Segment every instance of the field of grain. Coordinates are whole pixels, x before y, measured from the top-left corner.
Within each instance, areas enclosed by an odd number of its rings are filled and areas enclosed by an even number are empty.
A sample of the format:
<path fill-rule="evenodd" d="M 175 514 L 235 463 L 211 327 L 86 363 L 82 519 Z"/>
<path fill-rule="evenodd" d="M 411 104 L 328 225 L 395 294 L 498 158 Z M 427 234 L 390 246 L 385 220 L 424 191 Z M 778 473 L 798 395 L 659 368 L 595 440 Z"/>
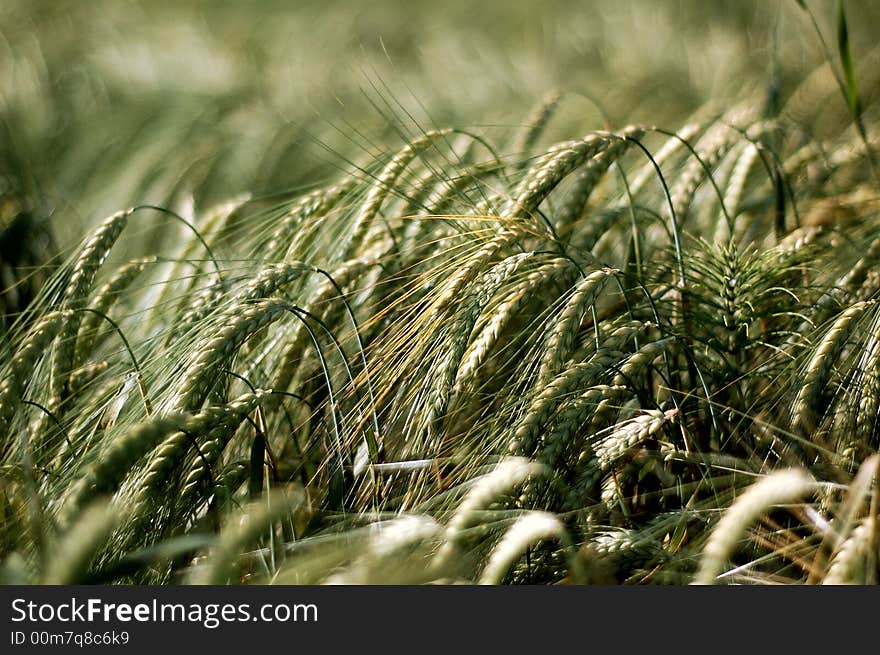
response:
<path fill-rule="evenodd" d="M 880 573 L 880 177 L 880 60 L 875 3 L 784 0 L 726 3 L 670 0 L 428 3 L 137 1 L 80 3 L 9 0 L 0 14 L 0 582 L 51 584 L 429 584 L 877 584 Z"/>

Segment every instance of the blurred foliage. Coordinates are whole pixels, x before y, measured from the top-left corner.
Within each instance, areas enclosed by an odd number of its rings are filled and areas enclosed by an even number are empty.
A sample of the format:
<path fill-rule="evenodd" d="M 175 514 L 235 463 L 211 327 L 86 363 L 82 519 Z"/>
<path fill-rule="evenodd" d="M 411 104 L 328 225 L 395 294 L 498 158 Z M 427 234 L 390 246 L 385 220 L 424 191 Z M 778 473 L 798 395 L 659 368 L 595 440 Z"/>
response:
<path fill-rule="evenodd" d="M 668 1 L 412 2 L 149 1 L 97 2 L 9 0 L 0 8 L 0 128 L 3 142 L 0 169 L 7 191 L 27 200 L 39 216 L 54 215 L 59 239 L 66 244 L 111 211 L 140 202 L 206 206 L 242 192 L 271 193 L 322 180 L 339 168 L 375 156 L 390 136 L 411 136 L 433 125 L 481 126 L 484 130 L 512 127 L 549 91 L 557 88 L 577 96 L 547 134 L 548 142 L 563 134 L 573 122 L 601 127 L 642 120 L 671 127 L 710 100 L 720 104 L 743 93 L 743 85 L 792 87 L 822 61 L 807 25 L 793 3 Z M 854 51 L 863 52 L 873 45 L 869 27 L 880 11 L 875 2 L 852 3 Z"/>

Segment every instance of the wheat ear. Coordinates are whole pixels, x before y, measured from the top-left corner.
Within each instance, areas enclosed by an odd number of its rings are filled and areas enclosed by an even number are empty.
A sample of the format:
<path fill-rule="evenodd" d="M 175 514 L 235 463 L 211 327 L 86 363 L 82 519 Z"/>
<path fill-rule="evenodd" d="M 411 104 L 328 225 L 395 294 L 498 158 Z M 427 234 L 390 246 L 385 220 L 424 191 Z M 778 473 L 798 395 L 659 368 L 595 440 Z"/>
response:
<path fill-rule="evenodd" d="M 444 544 L 437 553 L 433 565 L 442 570 L 458 552 L 465 539 L 465 532 L 479 523 L 480 512 L 505 493 L 509 493 L 531 478 L 546 475 L 549 471 L 540 464 L 518 457 L 508 457 L 503 460 L 489 473 L 478 478 L 471 486 L 448 523 L 445 532 Z"/>
<path fill-rule="evenodd" d="M 80 366 L 85 363 L 98 339 L 98 332 L 100 324 L 104 320 L 100 314 L 108 314 L 111 307 L 117 302 L 129 285 L 133 283 L 147 266 L 156 262 L 157 257 L 147 257 L 129 262 L 118 269 L 108 281 L 98 289 L 89 307 L 99 313 L 89 312 L 83 317 L 77 340 L 75 350 L 75 365 Z"/>
<path fill-rule="evenodd" d="M 607 280 L 619 272 L 615 269 L 605 268 L 590 272 L 576 285 L 551 328 L 545 342 L 544 353 L 539 365 L 538 376 L 538 384 L 545 385 L 560 371 L 572 352 L 576 335 L 580 329 L 584 314 L 596 298 Z"/>
<path fill-rule="evenodd" d="M 859 585 L 876 584 L 876 572 L 869 571 L 870 565 L 876 563 L 877 557 L 876 551 L 872 558 L 871 549 L 875 545 L 872 534 L 876 517 L 866 517 L 854 528 L 849 536 L 838 549 L 832 560 L 827 574 L 822 581 L 822 585 Z"/>
<path fill-rule="evenodd" d="M 608 470 L 616 460 L 623 456 L 627 451 L 649 439 L 678 416 L 678 409 L 672 409 L 664 412 L 657 410 L 647 410 L 617 426 L 606 436 L 597 441 L 592 447 L 601 470 Z"/>
<path fill-rule="evenodd" d="M 266 394 L 263 390 L 256 393 L 246 394 L 225 405 L 207 408 L 197 415 L 198 419 L 189 421 L 186 430 L 173 433 L 164 439 L 153 452 L 133 498 L 134 514 L 146 514 L 158 493 L 168 481 L 173 470 L 179 466 L 201 436 L 206 433 L 217 432 L 230 435 L 234 434 L 238 426 L 259 404 Z M 205 455 L 205 447 L 199 448 L 201 455 L 197 459 L 203 469 L 206 462 L 202 458 L 212 457 L 208 462 L 216 461 L 214 448 Z M 203 475 L 208 472 L 202 469 Z"/>
<path fill-rule="evenodd" d="M 278 491 L 252 503 L 233 518 L 221 532 L 205 563 L 193 569 L 190 580 L 193 584 L 216 585 L 225 584 L 237 568 L 237 561 L 245 548 L 258 539 L 261 534 L 271 529 L 273 523 L 294 511 L 302 499 L 298 497 L 292 498 Z"/>
<path fill-rule="evenodd" d="M 564 142 L 555 146 L 527 172 L 517 187 L 512 198 L 502 210 L 501 215 L 508 217 L 527 217 L 531 215 L 558 184 L 588 159 L 598 153 L 609 144 L 609 139 L 596 135 L 590 135 L 579 141 Z"/>
<path fill-rule="evenodd" d="M 694 579 L 695 584 L 713 584 L 722 572 L 728 559 L 734 551 L 744 531 L 768 509 L 775 505 L 794 502 L 813 492 L 816 487 L 815 480 L 802 470 L 787 470 L 770 474 L 749 487 L 731 506 L 724 514 L 714 529 L 703 551 L 699 569 Z"/>
<path fill-rule="evenodd" d="M 494 347 L 503 331 L 514 318 L 522 306 L 548 285 L 556 283 L 561 280 L 568 281 L 575 270 L 568 258 L 554 258 L 553 260 L 527 273 L 523 280 L 515 285 L 507 295 L 505 300 L 494 308 L 491 317 L 482 328 L 477 336 L 470 344 L 462 360 L 456 381 L 456 392 L 460 391 L 478 372 L 480 367 Z"/>
<path fill-rule="evenodd" d="M 362 205 L 354 218 L 353 224 L 348 231 L 349 236 L 340 250 L 340 260 L 345 261 L 351 259 L 366 237 L 373 219 L 379 212 L 386 197 L 394 191 L 394 185 L 407 166 L 423 151 L 432 146 L 437 139 L 444 137 L 452 132 L 448 129 L 427 132 L 400 150 L 385 167 L 378 176 L 376 182 L 370 189 Z"/>
<path fill-rule="evenodd" d="M 541 541 L 552 539 L 560 540 L 569 554 L 570 565 L 576 565 L 577 558 L 573 557 L 574 547 L 568 532 L 560 520 L 554 515 L 547 512 L 531 511 L 517 519 L 507 531 L 493 550 L 479 580 L 480 585 L 500 585 L 506 574 L 527 549 Z"/>
<path fill-rule="evenodd" d="M 43 577 L 42 584 L 51 585 L 70 585 L 78 583 L 88 568 L 90 562 L 100 548 L 105 545 L 117 522 L 118 516 L 117 508 L 105 500 L 98 500 L 83 510 L 70 528 L 62 535 Z"/>
<path fill-rule="evenodd" d="M 808 363 L 801 388 L 797 394 L 793 404 L 792 428 L 802 430 L 809 434 L 817 427 L 818 405 L 829 374 L 846 342 L 855 321 L 867 308 L 873 305 L 875 301 L 862 301 L 847 308 L 836 320 L 820 342 L 815 352 Z"/>
<path fill-rule="evenodd" d="M 523 416 L 513 427 L 507 453 L 511 455 L 530 455 L 534 452 L 540 431 L 562 402 L 580 386 L 593 386 L 608 364 L 614 361 L 615 354 L 602 351 L 586 362 L 576 364 L 557 375 L 531 400 Z"/>
<path fill-rule="evenodd" d="M 179 411 L 191 411 L 201 406 L 215 382 L 215 376 L 224 363 L 233 357 L 243 343 L 255 333 L 271 324 L 290 310 L 290 304 L 285 300 L 270 298 L 249 303 L 239 308 L 238 313 L 227 315 L 227 323 L 216 330 L 214 334 L 199 345 L 186 368 L 181 386 L 171 406 Z"/>
<path fill-rule="evenodd" d="M 432 375 L 433 381 L 426 401 L 425 426 L 429 426 L 437 419 L 441 418 L 445 413 L 463 355 L 466 349 L 473 328 L 481 313 L 496 290 L 529 260 L 533 257 L 535 253 L 523 253 L 516 255 L 512 255 L 490 269 L 475 286 L 475 290 L 456 314 L 441 345 L 441 354 Z"/>
<path fill-rule="evenodd" d="M 580 218 L 584 211 L 591 195 L 609 168 L 623 156 L 632 144 L 631 139 L 641 139 L 645 132 L 645 128 L 638 126 L 628 126 L 621 130 L 605 149 L 583 165 L 573 177 L 573 181 L 568 195 L 564 202 L 556 213 L 556 229 L 557 235 L 564 238 L 571 232 L 573 226 Z"/>
<path fill-rule="evenodd" d="M 526 157 L 532 149 L 556 111 L 562 98 L 559 92 L 554 91 L 548 94 L 536 108 L 527 121 L 525 126 L 518 135 L 512 147 L 512 152 L 522 158 L 520 167 L 524 166 L 527 161 Z"/>
<path fill-rule="evenodd" d="M 13 357 L 0 386 L 0 434 L 6 434 L 9 426 L 14 417 L 29 376 L 42 356 L 64 326 L 72 317 L 73 311 L 57 311 L 46 314 L 31 330 Z"/>
<path fill-rule="evenodd" d="M 63 294 L 62 308 L 77 310 L 85 308 L 96 274 L 126 225 L 133 210 L 129 209 L 117 213 L 105 220 L 85 245 L 73 267 L 69 281 Z M 56 408 L 68 395 L 68 379 L 74 369 L 76 341 L 84 313 L 76 311 L 67 316 L 57 338 L 57 347 L 54 352 L 50 382 L 52 395 L 51 405 Z"/>

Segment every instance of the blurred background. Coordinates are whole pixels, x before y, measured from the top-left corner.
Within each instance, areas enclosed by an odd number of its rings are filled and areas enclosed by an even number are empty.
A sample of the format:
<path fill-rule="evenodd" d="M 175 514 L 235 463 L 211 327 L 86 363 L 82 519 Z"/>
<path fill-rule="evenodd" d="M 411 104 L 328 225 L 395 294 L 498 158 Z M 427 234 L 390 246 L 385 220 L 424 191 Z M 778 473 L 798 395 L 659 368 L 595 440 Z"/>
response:
<path fill-rule="evenodd" d="M 566 99 L 543 138 L 548 142 L 640 120 L 673 129 L 710 101 L 717 106 L 755 97 L 778 103 L 825 61 L 815 31 L 795 0 L 708 2 L 699 0 L 485 1 L 320 1 L 4 0 L 0 5 L 0 280 L 7 305 L 27 300 L 25 286 L 8 298 L 12 282 L 81 239 L 87 227 L 120 208 L 152 202 L 190 215 L 245 191 L 257 196 L 283 194 L 361 163 L 431 127 L 451 125 L 476 130 L 504 149 L 509 135 L 551 91 L 564 91 Z M 867 57 L 875 45 L 880 2 L 847 2 L 853 52 Z M 834 44 L 834 2 L 810 3 L 829 43 Z"/>

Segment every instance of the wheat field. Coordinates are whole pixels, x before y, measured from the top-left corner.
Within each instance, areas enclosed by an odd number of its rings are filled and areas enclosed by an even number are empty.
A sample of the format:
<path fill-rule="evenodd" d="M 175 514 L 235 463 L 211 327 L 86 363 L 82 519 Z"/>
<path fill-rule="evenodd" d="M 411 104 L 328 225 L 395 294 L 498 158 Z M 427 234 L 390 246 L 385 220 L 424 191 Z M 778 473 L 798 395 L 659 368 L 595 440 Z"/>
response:
<path fill-rule="evenodd" d="M 870 2 L 570 2 L 425 5 L 330 3 L 15 2 L 0 8 L 0 276 L 0 580 L 8 584 L 877 584 L 880 571 L 880 205 L 877 10 Z"/>

